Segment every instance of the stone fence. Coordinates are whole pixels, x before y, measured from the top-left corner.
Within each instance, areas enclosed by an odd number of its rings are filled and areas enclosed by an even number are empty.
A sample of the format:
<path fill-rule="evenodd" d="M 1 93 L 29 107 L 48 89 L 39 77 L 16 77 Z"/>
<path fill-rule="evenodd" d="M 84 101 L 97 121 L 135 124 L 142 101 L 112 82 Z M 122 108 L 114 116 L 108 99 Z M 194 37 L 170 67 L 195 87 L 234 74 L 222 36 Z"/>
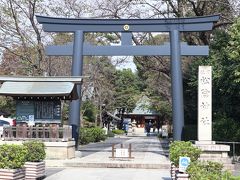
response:
<path fill-rule="evenodd" d="M 60 141 L 64 142 L 71 141 L 73 140 L 72 135 L 72 127 L 70 126 L 59 127 L 57 126 L 41 127 L 23 126 L 7 126 L 3 128 L 3 132 L 2 139 L 4 141 L 11 141 L 24 140 L 28 140 L 32 139 L 45 141 L 56 142 Z"/>
<path fill-rule="evenodd" d="M 8 126 L 4 127 L 3 132 L 2 140 L 0 141 L 0 145 L 3 144 L 21 144 L 25 141 L 32 140 L 39 140 L 44 142 L 46 149 L 45 148 L 46 154 L 46 159 L 70 159 L 75 157 L 75 142 L 73 138 L 72 137 L 72 127 L 70 126 L 59 127 L 55 125 L 54 126 L 44 127 L 21 126 Z"/>

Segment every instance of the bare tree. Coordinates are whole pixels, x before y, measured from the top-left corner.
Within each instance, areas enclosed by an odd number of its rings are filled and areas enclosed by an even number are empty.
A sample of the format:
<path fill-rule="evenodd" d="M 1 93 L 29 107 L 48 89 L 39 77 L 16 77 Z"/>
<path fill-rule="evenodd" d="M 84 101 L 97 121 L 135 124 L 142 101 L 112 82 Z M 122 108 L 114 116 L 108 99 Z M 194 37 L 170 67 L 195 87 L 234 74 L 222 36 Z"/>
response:
<path fill-rule="evenodd" d="M 224 28 L 233 22 L 234 18 L 239 15 L 239 2 L 236 0 L 137 0 L 96 0 L 92 1 L 76 0 L 54 0 L 50 1 L 44 0 L 0 0 L 0 50 L 2 50 L 2 62 L 0 68 L 5 70 L 1 73 L 8 74 L 12 72 L 19 74 L 28 74 L 35 75 L 40 74 L 44 71 L 53 76 L 62 75 L 70 75 L 71 62 L 71 58 L 55 57 L 46 57 L 44 53 L 44 46 L 48 44 L 64 44 L 72 41 L 72 34 L 52 34 L 42 32 L 41 27 L 36 21 L 35 14 L 63 17 L 82 18 L 82 17 L 103 18 L 114 18 L 118 19 L 127 18 L 158 18 L 177 17 L 200 16 L 221 13 L 221 21 L 213 26 L 216 28 Z M 114 89 L 112 81 L 114 81 L 113 72 L 114 66 L 106 69 L 101 60 L 107 61 L 109 66 L 111 59 L 104 57 L 88 57 L 84 59 L 84 75 L 91 77 L 83 83 L 83 96 L 87 96 L 92 93 L 93 102 L 96 102 L 96 106 L 100 107 L 102 103 L 112 106 L 114 99 Z M 141 76 L 145 79 L 149 87 L 153 87 L 152 90 L 166 99 L 170 102 L 170 79 L 169 60 L 164 57 L 150 56 L 152 57 L 135 57 L 135 61 Z M 108 34 L 98 33 L 89 33 L 85 36 L 86 41 L 99 45 L 104 45 L 114 43 L 119 43 L 120 34 L 106 33 Z M 162 39 L 151 33 L 134 33 L 133 41 L 136 45 L 151 44 L 159 44 L 170 39 L 161 33 Z M 188 33 L 183 35 L 182 39 L 186 40 L 189 44 L 209 44 L 210 40 L 210 32 L 204 33 Z M 184 62 L 188 63 L 190 59 L 186 59 Z"/>
<path fill-rule="evenodd" d="M 120 1 L 120 0 L 100 0 L 94 2 L 95 13 L 97 17 L 106 18 L 115 18 L 119 19 L 126 18 L 157 18 L 178 17 L 201 16 L 221 13 L 221 19 L 218 23 L 214 24 L 214 28 L 224 28 L 233 22 L 237 9 L 236 7 L 237 1 L 231 0 L 161 0 L 157 1 L 143 0 Z M 170 92 L 170 70 L 169 59 L 157 56 L 150 56 L 148 57 L 135 57 L 134 60 L 136 62 L 140 75 L 147 82 L 149 89 L 160 95 L 171 103 Z M 200 33 L 186 33 L 182 35 L 182 39 L 186 41 L 190 44 L 209 44 L 210 40 L 210 32 L 202 32 Z M 151 41 L 151 44 L 158 44 L 169 40 L 169 38 L 163 39 L 159 42 L 155 43 L 156 36 L 150 33 L 134 33 L 133 42 L 137 45 L 145 44 Z M 183 63 L 183 69 L 191 62 L 191 58 L 184 58 Z M 120 34 L 116 34 L 119 38 Z"/>
<path fill-rule="evenodd" d="M 28 70 L 31 69 L 30 74 L 41 73 L 41 67 L 40 62 L 44 62 L 45 58 L 43 50 L 43 41 L 41 31 L 38 26 L 35 17 L 36 12 L 44 12 L 44 7 L 45 5 L 43 1 L 35 0 L 0 0 L 0 15 L 1 19 L 0 20 L 0 46 L 5 52 L 9 52 L 13 54 L 19 58 L 20 63 L 23 63 L 29 67 Z"/>

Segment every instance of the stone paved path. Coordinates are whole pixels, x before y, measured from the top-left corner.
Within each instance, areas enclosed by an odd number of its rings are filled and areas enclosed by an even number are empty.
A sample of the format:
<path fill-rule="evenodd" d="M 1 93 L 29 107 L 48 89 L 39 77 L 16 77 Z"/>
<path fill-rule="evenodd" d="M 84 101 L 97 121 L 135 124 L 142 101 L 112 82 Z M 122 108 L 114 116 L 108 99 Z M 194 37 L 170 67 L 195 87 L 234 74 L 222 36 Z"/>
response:
<path fill-rule="evenodd" d="M 67 179 L 71 176 L 71 180 L 75 179 L 92 180 L 90 179 L 99 180 L 117 179 L 132 180 L 139 180 L 151 178 L 152 179 L 162 179 L 166 180 L 170 179 L 170 163 L 168 157 L 168 141 L 162 141 L 160 142 L 156 136 L 148 136 L 150 137 L 142 136 L 137 137 L 121 136 L 123 137 L 111 138 L 104 142 L 94 143 L 79 147 L 79 151 L 76 154 L 76 158 L 68 160 L 46 160 L 47 172 L 48 176 L 46 179 L 50 180 L 53 179 Z M 118 148 L 122 143 L 124 147 L 128 147 L 131 142 L 133 151 L 132 155 L 135 159 L 123 159 L 119 158 L 115 159 L 109 158 L 112 154 L 112 144 L 116 144 Z"/>

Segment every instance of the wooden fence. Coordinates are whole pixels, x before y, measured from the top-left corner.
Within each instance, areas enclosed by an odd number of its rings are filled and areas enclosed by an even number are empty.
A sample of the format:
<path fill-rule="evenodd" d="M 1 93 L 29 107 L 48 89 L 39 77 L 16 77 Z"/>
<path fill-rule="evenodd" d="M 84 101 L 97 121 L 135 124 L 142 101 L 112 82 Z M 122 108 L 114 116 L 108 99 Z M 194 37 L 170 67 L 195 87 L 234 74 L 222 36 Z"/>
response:
<path fill-rule="evenodd" d="M 73 140 L 72 135 L 72 128 L 71 126 L 57 127 L 59 126 L 47 127 L 41 127 L 23 126 L 7 126 L 3 128 L 3 133 L 2 140 L 8 141 L 19 140 L 28 140 L 33 139 L 47 141 L 64 141 L 64 142 Z"/>

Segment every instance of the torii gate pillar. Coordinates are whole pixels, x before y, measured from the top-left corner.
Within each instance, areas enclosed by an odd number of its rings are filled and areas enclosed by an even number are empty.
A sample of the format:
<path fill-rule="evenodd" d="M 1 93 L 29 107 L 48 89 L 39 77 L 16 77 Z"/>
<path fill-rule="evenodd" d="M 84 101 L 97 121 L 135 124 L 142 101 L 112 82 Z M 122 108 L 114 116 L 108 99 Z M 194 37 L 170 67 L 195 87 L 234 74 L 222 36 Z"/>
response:
<path fill-rule="evenodd" d="M 75 31 L 74 36 L 74 41 L 72 67 L 72 73 L 71 71 L 72 76 L 82 76 L 83 72 L 83 47 L 84 35 L 83 31 L 79 30 L 80 31 Z M 70 111 L 69 116 L 70 123 L 72 126 L 72 135 L 77 143 L 79 138 L 80 116 L 80 111 L 81 103 L 80 99 L 82 98 L 79 98 L 79 99 L 71 101 L 70 106 Z M 81 97 L 81 85 L 79 85 L 77 86 L 78 96 Z M 76 148 L 78 146 L 76 142 Z"/>
<path fill-rule="evenodd" d="M 182 71 L 181 62 L 180 41 L 180 33 L 178 30 L 174 30 L 170 32 L 170 36 L 171 58 L 171 78 L 172 84 L 171 82 L 172 96 L 172 104 L 173 128 L 173 139 L 176 140 L 181 140 L 182 131 L 184 124 L 184 117 L 183 88 Z"/>

